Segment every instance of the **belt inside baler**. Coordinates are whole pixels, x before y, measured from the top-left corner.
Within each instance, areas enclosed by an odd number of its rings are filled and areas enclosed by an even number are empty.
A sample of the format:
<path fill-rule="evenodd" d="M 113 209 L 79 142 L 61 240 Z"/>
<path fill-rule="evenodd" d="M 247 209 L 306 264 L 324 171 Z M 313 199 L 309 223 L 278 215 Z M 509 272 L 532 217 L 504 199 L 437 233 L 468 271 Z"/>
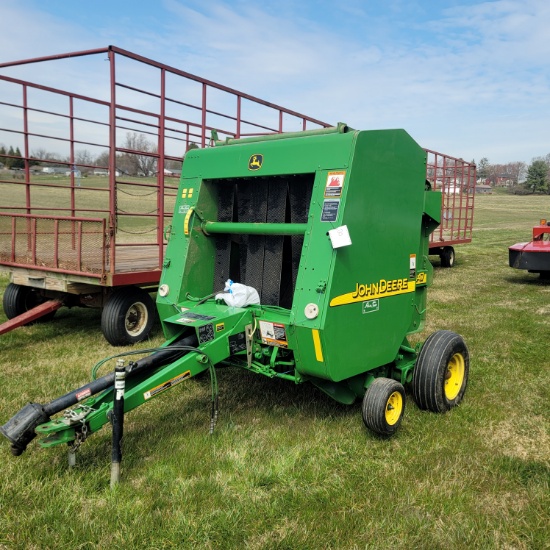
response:
<path fill-rule="evenodd" d="M 291 308 L 313 185 L 314 174 L 288 176 L 243 178 L 236 182 L 218 181 L 213 182 L 218 190 L 218 222 L 205 222 L 203 228 L 207 234 L 216 234 L 216 258 L 214 278 L 214 288 L 222 288 L 226 280 L 230 278 L 251 286 L 259 292 L 261 303 Z"/>

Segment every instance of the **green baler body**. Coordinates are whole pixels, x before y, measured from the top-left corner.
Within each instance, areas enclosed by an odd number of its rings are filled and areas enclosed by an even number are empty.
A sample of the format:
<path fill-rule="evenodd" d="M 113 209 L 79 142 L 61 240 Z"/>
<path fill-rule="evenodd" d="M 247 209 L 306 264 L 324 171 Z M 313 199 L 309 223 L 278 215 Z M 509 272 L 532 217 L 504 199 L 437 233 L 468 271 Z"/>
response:
<path fill-rule="evenodd" d="M 362 393 L 375 376 L 389 376 L 405 382 L 410 380 L 416 354 L 408 345 L 407 336 L 422 329 L 425 314 L 427 285 L 432 281 L 432 268 L 428 258 L 428 237 L 439 222 L 442 196 L 426 185 L 426 153 L 404 130 L 344 131 L 340 129 L 327 132 L 236 141 L 210 148 L 190 150 L 186 156 L 175 210 L 157 304 L 165 334 L 170 341 L 184 330 L 196 330 L 199 343 L 220 351 L 213 360 L 240 361 L 245 350 L 236 343 L 248 337 L 250 341 L 248 367 L 269 376 L 282 376 L 298 382 L 309 380 L 341 402 L 349 402 Z M 225 278 L 257 288 L 262 304 L 237 309 L 212 300 L 201 303 L 200 298 L 221 291 Z M 352 244 L 334 249 L 328 231 L 346 225 Z M 280 353 L 286 370 L 278 367 L 275 356 Z M 245 326 L 252 327 L 245 337 Z"/>

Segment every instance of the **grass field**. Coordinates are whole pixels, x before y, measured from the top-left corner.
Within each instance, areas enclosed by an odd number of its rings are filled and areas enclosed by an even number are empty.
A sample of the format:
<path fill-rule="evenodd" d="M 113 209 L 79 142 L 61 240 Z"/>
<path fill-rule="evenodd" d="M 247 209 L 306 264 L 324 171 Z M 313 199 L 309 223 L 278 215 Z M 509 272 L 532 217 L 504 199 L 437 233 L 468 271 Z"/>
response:
<path fill-rule="evenodd" d="M 108 218 L 110 194 L 108 177 L 92 176 L 77 179 L 71 188 L 71 180 L 68 176 L 46 175 L 31 175 L 30 200 L 33 215 L 46 215 Z M 116 208 L 118 213 L 117 222 L 117 240 L 119 244 L 133 242 L 156 243 L 158 185 L 155 177 L 119 177 L 117 181 Z M 0 183 L 0 210 L 26 213 L 27 187 L 19 180 L 13 180 L 13 183 Z M 164 178 L 167 190 L 164 194 L 164 204 L 165 212 L 171 214 L 162 222 L 162 227 L 168 225 L 173 211 L 178 180 L 174 178 Z M 73 199 L 76 212 L 72 214 L 71 207 Z M 4 174 L 0 178 L 9 178 Z"/>
<path fill-rule="evenodd" d="M 409 393 L 403 426 L 392 439 L 381 439 L 365 431 L 358 403 L 348 407 L 335 403 L 314 388 L 269 380 L 240 370 L 221 369 L 218 374 L 221 402 L 220 417 L 214 437 L 208 436 L 210 385 L 207 377 L 188 381 L 126 417 L 122 482 L 113 492 L 109 489 L 111 432 L 106 428 L 89 439 L 77 454 L 77 467 L 68 470 L 66 448 L 40 449 L 34 441 L 22 457 L 10 457 L 8 441 L 0 441 L 0 549 L 130 548 L 371 549 L 390 548 L 431 549 L 550 549 L 550 435 L 548 345 L 550 326 L 550 283 L 532 274 L 508 268 L 508 245 L 530 239 L 531 227 L 542 217 L 550 217 L 550 196 L 514 196 L 500 194 L 477 197 L 473 243 L 459 247 L 454 269 L 436 267 L 434 284 L 430 291 L 427 328 L 420 339 L 441 328 L 462 333 L 471 353 L 470 383 L 463 404 L 444 416 L 420 411 Z M 28 401 L 46 402 L 88 381 L 92 365 L 115 352 L 101 336 L 98 310 L 62 310 L 52 323 L 22 328 L 0 337 L 0 421 L 2 425 Z M 163 342 L 159 327 L 146 347 Z M 3 277 L 0 281 L 2 292 L 8 280 Z"/>

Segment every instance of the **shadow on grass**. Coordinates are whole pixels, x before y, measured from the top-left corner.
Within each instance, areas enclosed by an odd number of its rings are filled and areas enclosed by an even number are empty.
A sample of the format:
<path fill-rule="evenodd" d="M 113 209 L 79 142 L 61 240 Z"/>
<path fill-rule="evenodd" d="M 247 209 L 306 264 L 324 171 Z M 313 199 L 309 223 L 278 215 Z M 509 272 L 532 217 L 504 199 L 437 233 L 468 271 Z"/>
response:
<path fill-rule="evenodd" d="M 236 423 L 245 430 L 254 426 L 258 429 L 258 420 L 263 429 L 271 429 L 278 425 L 299 422 L 300 426 L 309 425 L 316 420 L 338 421 L 360 417 L 360 407 L 356 404 L 349 406 L 339 404 L 310 384 L 303 384 L 298 387 L 286 381 L 268 379 L 237 368 L 227 367 L 217 371 L 220 396 L 220 411 L 215 434 L 231 434 Z M 191 389 L 192 395 L 174 395 L 175 389 L 167 393 L 162 404 L 159 400 L 150 404 L 146 409 L 139 408 L 129 413 L 125 421 L 124 436 L 128 465 L 163 453 L 162 449 L 181 445 L 182 432 L 188 441 L 194 440 L 192 445 L 201 445 L 207 437 L 210 424 L 210 378 L 206 376 L 198 380 L 194 379 L 185 382 L 199 386 Z M 108 423 L 96 435 L 102 434 L 92 446 L 85 445 L 78 459 L 79 467 L 96 467 L 109 461 L 111 442 L 110 427 Z"/>
<path fill-rule="evenodd" d="M 93 308 L 61 308 L 51 320 L 43 322 L 38 321 L 18 328 L 0 337 L 0 344 L 5 351 L 29 344 L 62 339 L 67 339 L 67 345 L 71 345 L 73 339 L 95 335 L 103 337 L 101 327 L 101 310 Z M 148 339 L 154 339 L 162 333 L 160 322 L 156 318 Z"/>
<path fill-rule="evenodd" d="M 522 278 L 520 273 L 517 277 L 510 276 L 506 276 L 503 278 L 505 282 L 516 285 L 521 286 L 539 286 L 543 287 L 550 286 L 550 278 L 541 277 L 535 274 L 532 274 L 525 271 Z"/>

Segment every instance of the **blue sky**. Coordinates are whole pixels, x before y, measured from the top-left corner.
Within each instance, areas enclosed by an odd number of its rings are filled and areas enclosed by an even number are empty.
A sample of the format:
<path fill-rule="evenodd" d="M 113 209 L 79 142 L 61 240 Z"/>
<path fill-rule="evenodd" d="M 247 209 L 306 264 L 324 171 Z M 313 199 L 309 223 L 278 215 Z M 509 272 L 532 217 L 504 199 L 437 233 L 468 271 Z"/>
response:
<path fill-rule="evenodd" d="M 114 45 L 331 123 L 344 121 L 356 129 L 404 128 L 424 147 L 469 160 L 487 157 L 494 163 L 519 161 L 530 162 L 533 157 L 550 154 L 550 2 L 546 0 L 492 0 L 484 2 L 469 0 L 376 0 L 304 1 L 200 0 L 116 1 L 4 0 L 1 5 L 0 62 Z"/>

